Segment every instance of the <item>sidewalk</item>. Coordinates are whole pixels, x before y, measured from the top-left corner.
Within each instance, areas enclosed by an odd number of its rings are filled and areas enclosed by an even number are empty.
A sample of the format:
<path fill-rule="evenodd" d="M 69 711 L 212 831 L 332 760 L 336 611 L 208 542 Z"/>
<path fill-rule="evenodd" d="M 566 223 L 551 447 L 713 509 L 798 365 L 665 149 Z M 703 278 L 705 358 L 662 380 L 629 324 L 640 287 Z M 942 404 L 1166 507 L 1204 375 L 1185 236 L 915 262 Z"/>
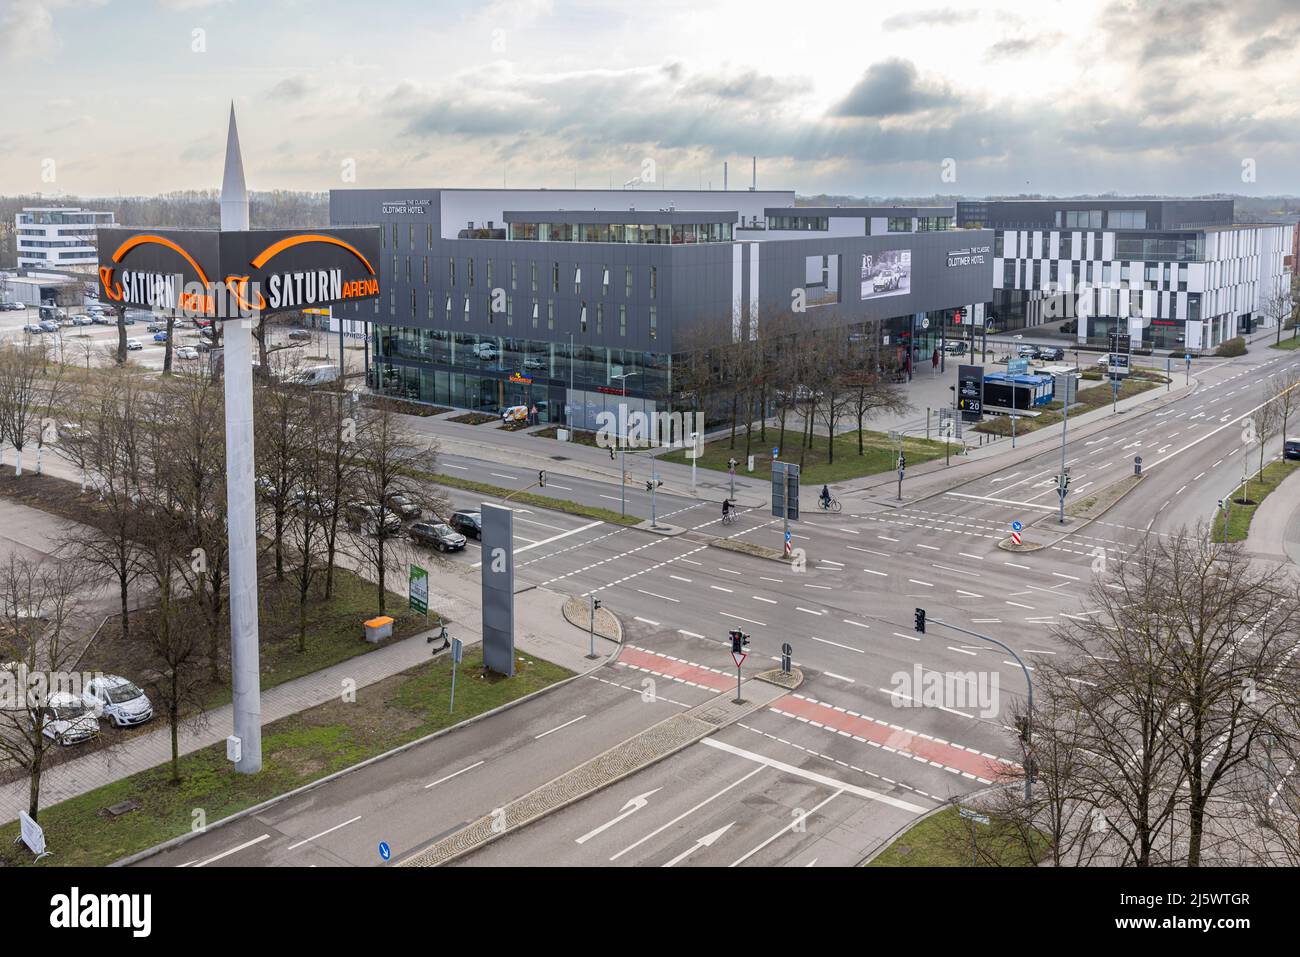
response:
<path fill-rule="evenodd" d="M 1272 561 L 1300 563 L 1300 482 L 1294 474 L 1285 479 L 1255 510 L 1243 548 L 1250 557 Z"/>
<path fill-rule="evenodd" d="M 346 679 L 360 689 L 432 659 L 425 632 L 263 691 L 262 696 L 262 726 L 336 698 Z M 45 771 L 41 784 L 41 803 L 43 808 L 170 761 L 170 731 L 163 716 L 154 716 L 150 732 L 130 738 L 129 745 L 92 752 Z M 515 593 L 516 653 L 539 657 L 580 674 L 601 666 L 619 649 L 615 644 L 602 639 L 596 643 L 602 657 L 593 662 L 587 659 L 588 634 L 565 621 L 560 611 L 567 596 L 549 590 L 534 588 Z M 480 585 L 476 574 L 460 575 L 448 573 L 430 580 L 429 605 L 450 615 L 449 634 L 472 646 L 481 641 L 478 597 Z M 185 755 L 225 740 L 233 726 L 232 705 L 226 705 L 186 722 L 178 730 L 180 752 Z M 29 781 L 22 778 L 0 787 L 0 823 L 12 822 L 29 804 Z"/>

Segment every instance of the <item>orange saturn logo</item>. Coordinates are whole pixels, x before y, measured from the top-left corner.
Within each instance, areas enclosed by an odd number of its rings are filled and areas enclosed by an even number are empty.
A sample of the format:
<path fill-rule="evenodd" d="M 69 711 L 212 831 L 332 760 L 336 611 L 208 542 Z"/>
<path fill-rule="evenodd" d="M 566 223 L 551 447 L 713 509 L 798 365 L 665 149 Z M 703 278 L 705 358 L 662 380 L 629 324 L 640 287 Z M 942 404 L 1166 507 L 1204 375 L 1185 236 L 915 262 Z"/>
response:
<path fill-rule="evenodd" d="M 287 249 L 303 244 L 318 243 L 340 247 L 355 256 L 366 268 L 370 275 L 375 276 L 375 269 L 363 254 L 352 245 L 336 237 L 322 234 L 308 234 L 304 233 L 284 238 L 269 246 L 250 261 L 253 268 L 260 269 L 270 260 Z"/>
<path fill-rule="evenodd" d="M 112 255 L 111 260 L 115 266 L 99 266 L 99 275 L 106 294 L 113 301 L 122 301 L 124 293 L 120 282 L 115 283 L 113 276 L 116 264 L 120 264 L 131 251 L 142 245 L 157 244 L 172 250 L 179 254 L 192 267 L 202 284 L 206 287 L 209 281 L 204 270 L 186 250 L 175 242 L 164 237 L 152 234 L 138 234 L 124 241 Z"/>

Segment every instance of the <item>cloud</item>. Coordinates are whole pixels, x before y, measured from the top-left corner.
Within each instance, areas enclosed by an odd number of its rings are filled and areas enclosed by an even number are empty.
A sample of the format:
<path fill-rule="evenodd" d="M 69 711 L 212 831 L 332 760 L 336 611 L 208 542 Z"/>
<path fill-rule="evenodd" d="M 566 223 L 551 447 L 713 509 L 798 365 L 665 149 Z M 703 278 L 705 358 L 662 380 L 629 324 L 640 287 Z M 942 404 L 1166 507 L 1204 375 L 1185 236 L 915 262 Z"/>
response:
<path fill-rule="evenodd" d="M 938 107 L 958 105 L 960 99 L 945 87 L 925 85 L 919 82 L 917 69 L 911 61 L 895 58 L 872 64 L 840 103 L 833 108 L 832 115 L 845 117 L 876 118 L 906 115 Z"/>
<path fill-rule="evenodd" d="M 888 31 L 898 31 L 912 29 L 918 27 L 935 27 L 954 26 L 976 20 L 980 15 L 977 9 L 934 8 L 893 15 L 881 21 L 881 29 Z"/>
<path fill-rule="evenodd" d="M 992 44 L 985 50 L 985 60 L 1009 59 L 1024 55 L 1034 51 L 1055 47 L 1065 38 L 1063 34 L 1054 32 L 1026 36 L 1008 37 Z"/>
<path fill-rule="evenodd" d="M 284 79 L 275 84 L 267 93 L 268 99 L 284 101 L 298 101 L 303 99 L 308 92 L 308 85 L 306 79 L 301 76 L 292 76 Z"/>
<path fill-rule="evenodd" d="M 806 93 L 812 89 L 811 80 L 802 77 L 790 78 L 779 78 L 750 69 L 736 74 L 720 74 L 694 77 L 685 83 L 681 90 L 682 94 L 688 96 L 700 96 L 758 104 L 776 102 Z"/>

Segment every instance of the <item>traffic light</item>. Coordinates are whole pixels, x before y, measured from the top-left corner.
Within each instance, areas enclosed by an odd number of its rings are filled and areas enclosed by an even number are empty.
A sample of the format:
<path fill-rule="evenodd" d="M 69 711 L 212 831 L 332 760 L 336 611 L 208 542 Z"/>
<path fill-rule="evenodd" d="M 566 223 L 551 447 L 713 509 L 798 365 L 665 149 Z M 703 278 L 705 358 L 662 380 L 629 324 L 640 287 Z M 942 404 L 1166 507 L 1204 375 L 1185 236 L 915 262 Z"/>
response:
<path fill-rule="evenodd" d="M 602 604 L 600 599 L 596 598 L 597 599 L 593 599 L 593 606 L 592 604 L 593 611 L 600 609 Z"/>
<path fill-rule="evenodd" d="M 609 456 L 611 461 L 615 460 L 615 449 L 612 445 L 609 448 Z"/>
<path fill-rule="evenodd" d="M 738 654 L 743 652 L 745 647 L 749 645 L 749 636 L 738 630 L 733 630 L 729 632 L 732 645 L 731 649 L 733 654 Z"/>
<path fill-rule="evenodd" d="M 915 608 L 915 630 L 923 635 L 926 631 L 926 611 L 922 608 Z"/>
<path fill-rule="evenodd" d="M 652 492 L 663 484 L 662 480 L 654 479 L 656 480 L 648 480 L 645 482 L 646 492 Z"/>
<path fill-rule="evenodd" d="M 1027 745 L 1030 738 L 1030 733 L 1028 720 L 1026 716 L 1017 717 L 1015 722 L 1018 736 L 1022 743 Z"/>
<path fill-rule="evenodd" d="M 904 453 L 900 451 L 898 455 L 898 462 L 897 467 L 900 471 L 905 469 L 906 462 Z"/>
<path fill-rule="evenodd" d="M 538 470 L 538 483 L 539 487 L 545 487 L 546 478 L 546 474 L 545 470 Z"/>

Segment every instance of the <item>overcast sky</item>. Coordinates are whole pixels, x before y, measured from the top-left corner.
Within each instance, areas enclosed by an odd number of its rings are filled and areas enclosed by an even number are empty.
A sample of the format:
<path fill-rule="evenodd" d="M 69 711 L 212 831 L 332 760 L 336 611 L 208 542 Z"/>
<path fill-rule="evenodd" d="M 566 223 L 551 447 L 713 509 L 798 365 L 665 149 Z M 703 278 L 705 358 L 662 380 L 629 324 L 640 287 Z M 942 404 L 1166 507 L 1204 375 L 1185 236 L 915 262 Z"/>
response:
<path fill-rule="evenodd" d="M 997 0 L 927 5 L 927 1 L 603 0 L 0 0 L 0 193 L 139 194 L 219 185 L 226 110 L 235 101 L 250 188 L 323 190 L 345 186 L 571 186 L 616 187 L 652 168 L 656 186 L 721 188 L 723 161 L 729 159 L 732 188 L 749 186 L 750 156 L 757 154 L 759 187 L 864 195 L 1120 192 L 1300 194 L 1300 2 L 1292 0 Z"/>

